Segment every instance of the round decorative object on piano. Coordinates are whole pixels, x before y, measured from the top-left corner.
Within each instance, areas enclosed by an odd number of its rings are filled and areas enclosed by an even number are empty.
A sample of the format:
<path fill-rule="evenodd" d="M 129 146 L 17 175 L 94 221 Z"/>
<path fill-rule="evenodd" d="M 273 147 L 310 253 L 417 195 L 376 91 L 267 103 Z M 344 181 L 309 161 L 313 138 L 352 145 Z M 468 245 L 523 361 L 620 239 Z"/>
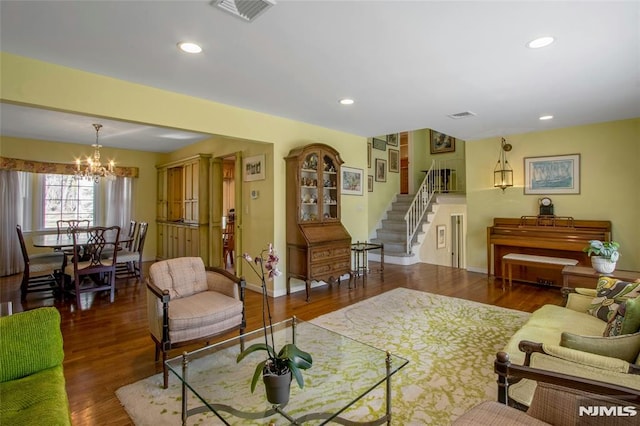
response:
<path fill-rule="evenodd" d="M 548 197 L 544 197 L 540 199 L 539 200 L 539 215 L 544 216 L 554 215 L 554 210 L 552 202 L 550 198 Z"/>

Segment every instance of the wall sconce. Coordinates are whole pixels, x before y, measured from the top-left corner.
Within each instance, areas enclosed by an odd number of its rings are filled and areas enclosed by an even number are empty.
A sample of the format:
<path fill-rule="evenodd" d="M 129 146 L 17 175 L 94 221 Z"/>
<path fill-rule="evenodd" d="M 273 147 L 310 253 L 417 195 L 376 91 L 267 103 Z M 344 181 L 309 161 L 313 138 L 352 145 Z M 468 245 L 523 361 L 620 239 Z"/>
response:
<path fill-rule="evenodd" d="M 494 187 L 500 188 L 504 191 L 508 187 L 513 187 L 513 171 L 507 160 L 506 156 L 506 152 L 511 151 L 512 145 L 506 142 L 506 140 L 502 137 L 500 154 L 496 165 L 494 169 Z"/>

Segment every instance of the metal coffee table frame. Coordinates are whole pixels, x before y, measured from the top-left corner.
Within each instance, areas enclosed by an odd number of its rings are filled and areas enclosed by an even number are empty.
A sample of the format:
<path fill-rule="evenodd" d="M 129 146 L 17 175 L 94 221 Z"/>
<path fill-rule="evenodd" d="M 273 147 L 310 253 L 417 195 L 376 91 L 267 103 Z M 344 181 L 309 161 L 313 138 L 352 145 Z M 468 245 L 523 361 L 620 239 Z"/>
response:
<path fill-rule="evenodd" d="M 239 418 L 255 420 L 272 416 L 277 414 L 281 416 L 293 425 L 301 425 L 306 422 L 319 420 L 321 425 L 331 422 L 343 425 L 374 425 L 391 424 L 391 376 L 407 364 L 407 360 L 372 347 L 310 323 L 303 322 L 294 317 L 273 325 L 274 329 L 286 329 L 290 334 L 293 343 L 296 343 L 297 328 L 301 323 L 308 327 L 317 328 L 316 333 L 338 336 L 353 345 L 361 345 L 366 350 L 379 352 L 384 355 L 385 374 L 366 386 L 368 388 L 334 412 L 317 412 L 305 413 L 298 417 L 289 413 L 287 409 L 287 404 L 279 405 L 273 405 L 265 410 L 252 412 L 238 409 L 226 404 L 221 404 L 205 401 L 192 386 L 189 382 L 189 365 L 192 359 L 204 352 L 215 354 L 216 351 L 242 344 L 248 339 L 253 339 L 262 336 L 262 329 L 190 352 L 186 352 L 181 355 L 167 361 L 168 368 L 181 380 L 182 400 L 182 424 L 186 426 L 188 417 L 197 414 L 212 411 L 224 424 L 231 425 L 220 413 L 225 412 Z M 384 382 L 385 390 L 386 405 L 384 415 L 372 421 L 358 422 L 339 416 L 355 403 Z M 190 389 L 204 405 L 188 409 L 188 395 Z M 253 372 L 253 363 L 249 368 Z M 395 369 L 393 361 L 398 364 Z M 320 368 L 314 364 L 312 368 Z"/>

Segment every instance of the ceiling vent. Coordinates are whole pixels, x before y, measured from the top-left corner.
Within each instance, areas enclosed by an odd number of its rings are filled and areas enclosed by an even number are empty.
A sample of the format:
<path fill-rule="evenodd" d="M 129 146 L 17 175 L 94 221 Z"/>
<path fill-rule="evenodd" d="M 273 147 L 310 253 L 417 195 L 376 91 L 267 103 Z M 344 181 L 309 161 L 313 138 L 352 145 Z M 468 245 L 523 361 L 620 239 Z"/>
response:
<path fill-rule="evenodd" d="M 447 116 L 453 119 L 459 119 L 471 117 L 476 116 L 476 114 L 470 111 L 465 111 L 457 113 L 451 114 L 450 114 Z"/>
<path fill-rule="evenodd" d="M 254 20 L 269 8 L 275 4 L 275 0 L 214 0 L 211 4 L 245 21 L 250 22 Z"/>

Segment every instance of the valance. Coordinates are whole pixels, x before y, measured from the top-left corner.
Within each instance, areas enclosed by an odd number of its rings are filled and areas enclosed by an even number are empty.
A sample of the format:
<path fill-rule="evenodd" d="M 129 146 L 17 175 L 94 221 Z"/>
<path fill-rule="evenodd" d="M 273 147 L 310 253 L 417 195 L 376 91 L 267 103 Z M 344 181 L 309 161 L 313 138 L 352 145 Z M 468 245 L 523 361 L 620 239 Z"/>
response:
<path fill-rule="evenodd" d="M 34 161 L 28 160 L 0 157 L 0 170 L 11 170 L 35 173 L 58 174 L 73 175 L 76 171 L 76 164 L 57 163 Z M 139 171 L 138 167 L 124 167 L 116 166 L 114 172 L 115 176 L 137 178 L 139 177 Z"/>

